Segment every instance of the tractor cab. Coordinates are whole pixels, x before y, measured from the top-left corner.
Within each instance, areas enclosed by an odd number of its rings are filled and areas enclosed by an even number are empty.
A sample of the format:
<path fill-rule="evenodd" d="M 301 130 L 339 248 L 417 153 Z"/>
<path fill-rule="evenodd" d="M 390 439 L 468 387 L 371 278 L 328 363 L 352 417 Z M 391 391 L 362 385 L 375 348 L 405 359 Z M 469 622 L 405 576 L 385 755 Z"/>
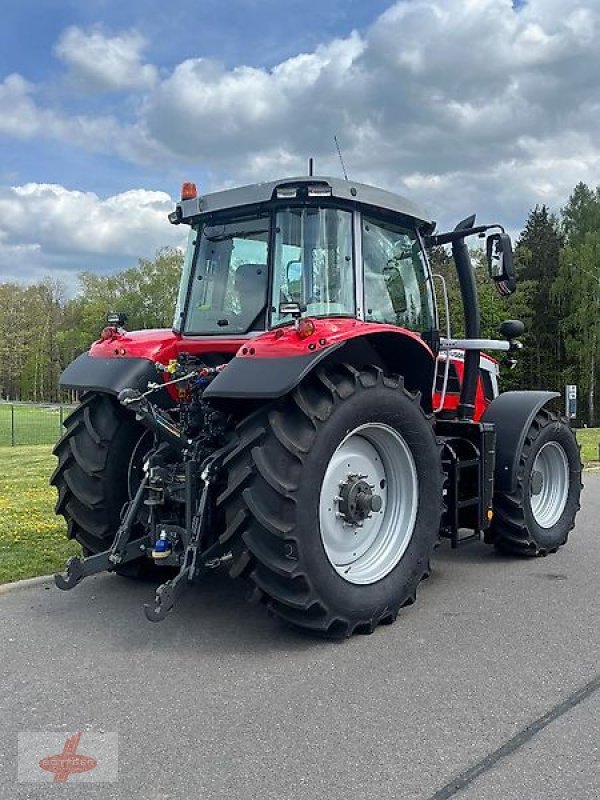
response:
<path fill-rule="evenodd" d="M 435 303 L 423 237 L 432 230 L 432 220 L 403 198 L 371 187 L 330 178 L 303 177 L 220 192 L 199 198 L 190 189 L 171 217 L 171 222 L 191 225 L 174 327 L 185 336 L 248 336 L 293 323 L 295 307 L 305 316 L 317 318 L 348 318 L 397 326 L 422 334 L 437 328 Z"/>

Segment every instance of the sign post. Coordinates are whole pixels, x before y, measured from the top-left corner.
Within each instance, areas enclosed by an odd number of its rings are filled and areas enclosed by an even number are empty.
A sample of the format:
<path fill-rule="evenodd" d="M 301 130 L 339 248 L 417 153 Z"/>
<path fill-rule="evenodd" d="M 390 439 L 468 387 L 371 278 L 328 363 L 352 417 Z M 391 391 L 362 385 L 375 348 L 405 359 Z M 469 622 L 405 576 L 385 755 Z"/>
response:
<path fill-rule="evenodd" d="M 577 414 L 577 385 L 566 385 L 565 390 L 565 408 L 566 416 L 570 419 L 576 418 Z"/>

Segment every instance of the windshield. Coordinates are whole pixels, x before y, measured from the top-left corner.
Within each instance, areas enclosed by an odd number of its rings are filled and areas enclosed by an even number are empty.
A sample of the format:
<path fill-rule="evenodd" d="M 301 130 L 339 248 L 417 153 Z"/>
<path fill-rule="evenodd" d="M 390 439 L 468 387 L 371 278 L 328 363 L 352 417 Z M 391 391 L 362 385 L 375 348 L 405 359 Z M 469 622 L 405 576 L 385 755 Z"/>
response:
<path fill-rule="evenodd" d="M 264 214 L 202 227 L 191 282 L 184 331 L 189 334 L 238 334 L 265 328 L 268 275 L 268 246 L 270 226 L 270 215 Z M 190 236 L 188 248 L 193 250 L 195 237 Z"/>
<path fill-rule="evenodd" d="M 312 316 L 355 316 L 355 300 L 352 249 L 352 213 L 338 209 L 312 208 L 290 208 L 277 212 L 276 223 L 273 287 L 271 301 L 271 324 L 275 325 L 292 320 L 290 314 L 281 314 L 279 308 L 282 303 L 295 302 L 306 308 L 306 313 Z"/>
<path fill-rule="evenodd" d="M 431 329 L 433 322 L 433 302 L 430 282 L 420 243 L 415 231 L 385 222 L 363 218 L 362 244 L 364 267 L 365 321 L 383 322 L 401 326 L 414 331 L 423 332 Z"/>

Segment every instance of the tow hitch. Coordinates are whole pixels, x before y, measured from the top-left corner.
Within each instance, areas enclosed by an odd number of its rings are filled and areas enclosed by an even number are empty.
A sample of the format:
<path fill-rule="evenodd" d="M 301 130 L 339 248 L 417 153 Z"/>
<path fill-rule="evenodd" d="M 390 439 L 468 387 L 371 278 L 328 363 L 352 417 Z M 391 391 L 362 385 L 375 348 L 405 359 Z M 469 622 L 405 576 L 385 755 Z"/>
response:
<path fill-rule="evenodd" d="M 144 613 L 148 620 L 155 622 L 163 620 L 172 609 L 186 587 L 201 575 L 227 561 L 230 556 L 226 549 L 226 542 L 219 539 L 212 541 L 210 534 L 213 482 L 220 472 L 224 458 L 236 445 L 235 439 L 202 459 L 206 451 L 200 444 L 196 445 L 168 420 L 156 412 L 145 400 L 145 396 L 132 390 L 124 390 L 119 398 L 122 403 L 135 411 L 138 419 L 156 434 L 163 443 L 154 450 L 144 465 L 144 476 L 137 489 L 133 498 L 127 505 L 110 548 L 103 552 L 83 558 L 75 556 L 67 561 L 65 575 L 55 574 L 55 585 L 62 590 L 72 589 L 86 577 L 139 559 L 141 553 L 153 558 L 155 564 L 179 567 L 176 576 L 157 587 L 153 604 L 144 604 Z M 161 464 L 163 451 L 175 447 L 184 458 L 185 484 L 185 525 L 178 525 L 153 522 L 153 509 L 162 503 L 165 469 Z M 148 507 L 151 521 L 144 536 L 131 539 L 143 506 Z"/>
<path fill-rule="evenodd" d="M 204 550 L 200 549 L 207 536 L 208 508 L 213 479 L 218 472 L 223 458 L 233 446 L 229 445 L 208 457 L 202 465 L 200 477 L 202 484 L 200 499 L 189 530 L 178 528 L 181 539 L 186 543 L 179 571 L 175 577 L 157 587 L 153 604 L 144 604 L 144 613 L 149 621 L 160 622 L 166 617 L 186 588 L 202 574 L 225 563 L 230 556 L 224 549 L 224 543 L 218 540 Z M 150 535 L 130 540 L 132 529 L 142 505 L 150 477 L 146 475 L 129 505 L 109 550 L 86 558 L 72 557 L 66 564 L 66 575 L 54 574 L 55 584 L 59 589 L 66 590 L 74 588 L 83 578 L 104 571 L 113 569 L 117 566 L 139 558 L 140 552 L 151 551 L 154 544 Z"/>

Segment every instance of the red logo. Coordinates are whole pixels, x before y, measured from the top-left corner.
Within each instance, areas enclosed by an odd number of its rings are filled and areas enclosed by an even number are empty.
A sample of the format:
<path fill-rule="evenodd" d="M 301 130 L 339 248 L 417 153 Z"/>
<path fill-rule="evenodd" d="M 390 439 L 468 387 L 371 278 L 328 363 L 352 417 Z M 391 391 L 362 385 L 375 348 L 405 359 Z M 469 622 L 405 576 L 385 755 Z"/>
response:
<path fill-rule="evenodd" d="M 67 738 L 62 753 L 56 755 L 48 756 L 39 761 L 40 768 L 46 771 L 54 773 L 53 783 L 63 782 L 67 782 L 69 775 L 86 772 L 93 769 L 97 766 L 97 760 L 89 756 L 78 754 L 77 750 L 81 736 L 81 731 L 72 736 Z"/>

